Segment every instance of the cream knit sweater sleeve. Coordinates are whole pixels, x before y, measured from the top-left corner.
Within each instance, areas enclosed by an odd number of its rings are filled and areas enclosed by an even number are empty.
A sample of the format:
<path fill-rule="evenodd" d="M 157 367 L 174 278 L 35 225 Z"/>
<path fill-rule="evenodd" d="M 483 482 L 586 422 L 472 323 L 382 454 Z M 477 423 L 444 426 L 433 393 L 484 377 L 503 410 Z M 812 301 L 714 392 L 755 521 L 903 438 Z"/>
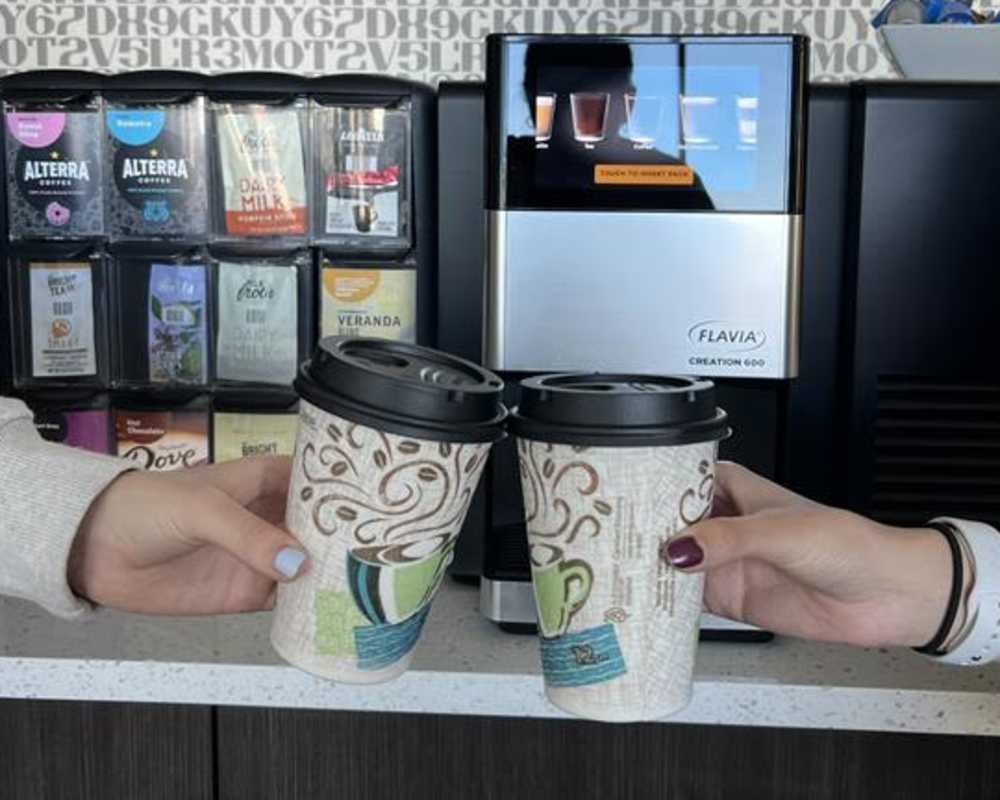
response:
<path fill-rule="evenodd" d="M 94 498 L 118 475 L 130 467 L 123 461 L 44 441 L 35 430 L 30 410 L 20 401 L 0 397 L 0 568 L 0 595 L 10 595 L 34 601 L 53 613 L 67 618 L 80 616 L 88 606 L 73 595 L 67 583 L 67 559 L 79 524 Z"/>

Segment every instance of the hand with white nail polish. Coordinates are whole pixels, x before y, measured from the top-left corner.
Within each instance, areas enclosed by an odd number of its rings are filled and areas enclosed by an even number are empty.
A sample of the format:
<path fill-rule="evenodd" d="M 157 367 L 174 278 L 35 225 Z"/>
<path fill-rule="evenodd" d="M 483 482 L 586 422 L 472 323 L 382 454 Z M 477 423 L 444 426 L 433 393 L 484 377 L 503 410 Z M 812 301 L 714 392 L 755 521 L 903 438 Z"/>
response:
<path fill-rule="evenodd" d="M 276 582 L 295 579 L 307 569 L 306 554 L 297 541 L 282 528 L 291 460 L 281 457 L 247 459 L 174 472 L 128 472 L 115 479 L 94 501 L 80 525 L 69 560 L 69 583 L 76 594 L 100 605 L 141 613 L 190 615 L 252 611 L 273 607 Z"/>

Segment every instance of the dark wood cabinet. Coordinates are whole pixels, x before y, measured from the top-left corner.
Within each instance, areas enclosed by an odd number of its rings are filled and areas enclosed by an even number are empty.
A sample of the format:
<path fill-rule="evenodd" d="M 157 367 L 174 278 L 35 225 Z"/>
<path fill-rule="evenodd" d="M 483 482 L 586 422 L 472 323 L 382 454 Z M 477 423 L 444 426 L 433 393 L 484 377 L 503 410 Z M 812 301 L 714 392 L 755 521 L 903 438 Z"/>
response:
<path fill-rule="evenodd" d="M 617 800 L 666 797 L 672 800 L 828 800 L 994 800 L 1000 797 L 1000 739 L 850 732 L 655 724 L 614 726 L 579 721 L 242 709 L 218 710 L 219 800 L 239 800 L 256 795 L 274 800 L 327 797 L 399 800 L 558 798 Z"/>
<path fill-rule="evenodd" d="M 212 708 L 200 707 L 52 701 L 0 700 L 0 799 L 5 800 L 201 800 L 214 797 Z"/>
<path fill-rule="evenodd" d="M 315 711 L 16 700 L 0 702 L 0 800 L 249 800 L 308 800 L 333 797 L 348 800 L 506 800 L 514 798 L 721 800 L 997 800 L 1000 796 L 1000 738 L 657 724 L 613 726 L 579 721 Z"/>

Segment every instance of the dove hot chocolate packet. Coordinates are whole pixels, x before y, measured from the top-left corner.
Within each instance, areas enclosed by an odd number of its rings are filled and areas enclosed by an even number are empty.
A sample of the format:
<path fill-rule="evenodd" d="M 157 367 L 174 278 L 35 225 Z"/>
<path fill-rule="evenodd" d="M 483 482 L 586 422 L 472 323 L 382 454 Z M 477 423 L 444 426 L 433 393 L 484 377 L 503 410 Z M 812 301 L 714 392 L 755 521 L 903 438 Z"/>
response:
<path fill-rule="evenodd" d="M 209 462 L 209 416 L 206 410 L 157 410 L 116 408 L 114 412 L 116 443 L 116 454 L 136 464 L 141 468 L 153 471 L 170 471 L 197 466 Z"/>

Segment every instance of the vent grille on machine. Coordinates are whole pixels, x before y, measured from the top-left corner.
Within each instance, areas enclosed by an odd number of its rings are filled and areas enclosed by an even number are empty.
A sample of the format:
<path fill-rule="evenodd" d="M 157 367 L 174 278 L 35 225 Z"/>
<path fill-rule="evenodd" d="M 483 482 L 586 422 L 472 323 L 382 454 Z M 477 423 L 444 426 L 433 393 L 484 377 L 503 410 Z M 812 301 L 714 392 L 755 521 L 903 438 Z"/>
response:
<path fill-rule="evenodd" d="M 504 579 L 517 579 L 524 576 L 530 562 L 526 535 L 523 524 L 502 525 L 495 528 L 493 534 L 496 539 L 494 546 L 492 567 L 497 578 Z"/>
<path fill-rule="evenodd" d="M 917 525 L 936 515 L 963 517 L 1000 525 L 1000 385 L 879 376 L 877 415 L 875 425 L 873 480 L 870 511 L 873 517 L 888 524 Z"/>

